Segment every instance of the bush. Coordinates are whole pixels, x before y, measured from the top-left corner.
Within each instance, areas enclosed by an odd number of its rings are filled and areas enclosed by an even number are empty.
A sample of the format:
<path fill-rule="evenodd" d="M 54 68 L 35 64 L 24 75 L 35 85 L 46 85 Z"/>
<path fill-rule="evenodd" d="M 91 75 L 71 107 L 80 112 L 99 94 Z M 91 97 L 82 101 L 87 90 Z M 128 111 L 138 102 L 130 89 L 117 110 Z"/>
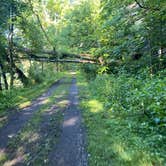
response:
<path fill-rule="evenodd" d="M 98 69 L 96 65 L 86 64 L 85 64 L 81 67 L 81 71 L 82 70 L 84 74 L 88 81 L 89 80 L 94 80 L 97 74 L 97 69 Z"/>
<path fill-rule="evenodd" d="M 166 91 L 165 84 L 166 86 L 166 78 L 161 79 L 158 75 L 152 78 L 148 77 L 143 79 L 140 77 L 132 77 L 126 74 L 125 74 L 118 76 L 112 75 L 108 75 L 104 74 L 106 75 L 98 75 L 95 80 L 91 82 L 90 86 L 90 90 L 93 95 L 100 99 L 100 101 L 104 101 L 107 108 L 113 110 L 111 111 L 119 112 L 123 112 L 121 111 L 136 113 L 142 113 L 146 115 L 144 116 L 149 116 L 149 118 L 155 122 L 156 122 L 157 118 L 160 123 L 165 123 L 166 118 L 165 120 L 164 114 L 165 115 Z"/>
<path fill-rule="evenodd" d="M 35 66 L 31 66 L 29 70 L 29 75 L 33 83 L 33 81 L 36 83 L 40 83 L 44 81 L 45 77 L 45 73 L 40 70 L 42 69 L 40 69 Z"/>
<path fill-rule="evenodd" d="M 165 152 L 165 146 L 166 136 L 165 132 L 166 122 L 165 110 L 166 96 L 166 78 L 162 77 L 162 73 L 166 73 L 163 71 L 152 77 L 147 74 L 144 70 L 138 76 L 133 76 L 123 73 L 116 75 L 110 74 L 98 75 L 95 80 L 91 81 L 89 85 L 85 94 L 88 93 L 87 97 L 87 101 L 82 102 L 83 111 L 88 132 L 88 150 L 91 155 L 90 160 L 90 165 L 109 165 L 112 161 L 113 165 L 154 165 L 163 165 L 166 159 Z"/>

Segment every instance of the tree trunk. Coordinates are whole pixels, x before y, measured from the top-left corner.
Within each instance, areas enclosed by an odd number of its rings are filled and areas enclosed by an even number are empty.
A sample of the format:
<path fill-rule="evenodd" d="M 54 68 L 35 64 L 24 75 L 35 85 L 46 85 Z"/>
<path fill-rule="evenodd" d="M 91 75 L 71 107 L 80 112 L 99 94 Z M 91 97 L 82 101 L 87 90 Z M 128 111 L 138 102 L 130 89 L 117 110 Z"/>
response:
<path fill-rule="evenodd" d="M 4 82 L 6 91 L 8 88 L 8 84 L 5 71 L 4 72 L 4 68 L 1 62 L 0 63 L 0 67 L 2 75 Z"/>
<path fill-rule="evenodd" d="M 18 77 L 23 84 L 24 85 L 26 86 L 29 82 L 29 80 L 25 75 L 22 70 L 17 67 L 14 62 L 13 60 L 12 65 L 13 79 L 14 81 L 14 74 L 17 73 L 18 75 Z M 11 62 L 9 57 L 11 56 L 7 56 L 7 60 L 10 65 L 10 61 Z"/>
<path fill-rule="evenodd" d="M 14 63 L 15 67 L 14 65 L 15 70 L 18 75 L 18 77 L 21 81 L 23 84 L 24 85 L 26 86 L 27 84 L 28 86 L 29 80 L 22 71 L 23 70 L 20 70 Z"/>

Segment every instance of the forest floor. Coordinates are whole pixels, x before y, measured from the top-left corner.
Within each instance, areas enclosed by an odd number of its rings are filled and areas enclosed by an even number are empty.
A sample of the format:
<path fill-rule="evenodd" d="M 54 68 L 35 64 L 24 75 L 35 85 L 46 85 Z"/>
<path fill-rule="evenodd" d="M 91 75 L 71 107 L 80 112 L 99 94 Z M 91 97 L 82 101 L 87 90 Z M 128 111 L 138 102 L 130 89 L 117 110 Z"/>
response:
<path fill-rule="evenodd" d="M 85 151 L 85 135 L 84 128 L 82 124 L 82 119 L 80 110 L 78 108 L 78 91 L 75 78 L 63 78 L 52 85 L 48 90 L 35 100 L 33 101 L 31 105 L 15 113 L 10 117 L 8 121 L 0 130 L 0 165 L 8 166 L 19 165 L 35 165 L 78 166 L 87 166 L 87 155 Z"/>

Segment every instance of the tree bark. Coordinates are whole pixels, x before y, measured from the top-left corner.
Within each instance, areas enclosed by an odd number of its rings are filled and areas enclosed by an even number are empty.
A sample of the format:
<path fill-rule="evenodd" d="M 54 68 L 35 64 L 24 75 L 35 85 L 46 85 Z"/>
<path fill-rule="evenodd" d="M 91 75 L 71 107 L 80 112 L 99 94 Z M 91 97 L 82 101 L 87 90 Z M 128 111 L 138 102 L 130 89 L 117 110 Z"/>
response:
<path fill-rule="evenodd" d="M 2 75 L 4 82 L 6 91 L 8 88 L 8 84 L 5 71 L 4 72 L 4 68 L 1 62 L 0 63 L 0 67 Z"/>
<path fill-rule="evenodd" d="M 63 52 L 58 52 L 55 50 L 40 50 L 39 52 L 35 52 L 35 51 L 28 48 L 26 48 L 22 47 L 22 48 L 16 45 L 15 46 L 14 48 L 16 52 L 27 53 L 25 54 L 29 55 L 30 58 L 36 57 L 38 57 L 34 54 L 47 54 L 52 56 L 50 58 L 57 59 L 59 59 L 57 57 L 58 56 L 59 58 L 60 59 L 69 58 L 76 58 L 80 59 L 85 60 L 95 61 L 96 60 L 91 57 L 93 55 L 87 54 L 74 54 Z M 40 55 L 40 58 L 49 58 L 48 56 L 42 56 Z M 59 53 L 60 55 L 59 57 L 58 55 Z"/>
<path fill-rule="evenodd" d="M 25 75 L 21 69 L 20 69 L 15 65 L 14 67 L 17 74 L 18 74 L 18 78 L 20 79 L 24 86 L 28 85 L 29 81 L 29 80 Z"/>
<path fill-rule="evenodd" d="M 18 77 L 23 84 L 24 85 L 26 86 L 28 84 L 29 80 L 25 75 L 22 70 L 17 67 L 14 62 L 13 60 L 12 66 L 13 78 L 14 76 L 14 74 L 17 73 L 18 75 Z M 7 60 L 10 65 L 10 60 L 9 56 L 7 56 Z M 14 80 L 14 78 L 12 79 Z"/>

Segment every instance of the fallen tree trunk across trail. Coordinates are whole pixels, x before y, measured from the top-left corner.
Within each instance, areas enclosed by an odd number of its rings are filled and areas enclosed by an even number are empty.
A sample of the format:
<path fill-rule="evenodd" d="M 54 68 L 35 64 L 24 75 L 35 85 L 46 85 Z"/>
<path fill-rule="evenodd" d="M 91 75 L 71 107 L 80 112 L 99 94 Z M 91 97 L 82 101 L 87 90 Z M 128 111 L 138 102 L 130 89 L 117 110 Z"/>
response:
<path fill-rule="evenodd" d="M 21 58 L 20 56 L 19 59 L 30 59 L 32 60 L 44 62 L 44 61 L 49 62 L 53 62 L 70 63 L 89 63 L 93 64 L 97 63 L 97 60 L 90 57 L 92 55 L 88 54 L 73 54 L 62 52 L 58 52 L 54 50 L 40 50 L 39 52 L 32 50 L 28 48 L 21 48 L 15 47 L 15 51 L 21 53 L 26 54 L 26 57 L 24 54 Z M 36 54 L 40 54 L 39 56 Z M 44 56 L 43 55 L 41 56 L 42 53 Z M 17 57 L 14 58 L 17 59 Z M 45 56 L 48 55 L 50 56 Z"/>

